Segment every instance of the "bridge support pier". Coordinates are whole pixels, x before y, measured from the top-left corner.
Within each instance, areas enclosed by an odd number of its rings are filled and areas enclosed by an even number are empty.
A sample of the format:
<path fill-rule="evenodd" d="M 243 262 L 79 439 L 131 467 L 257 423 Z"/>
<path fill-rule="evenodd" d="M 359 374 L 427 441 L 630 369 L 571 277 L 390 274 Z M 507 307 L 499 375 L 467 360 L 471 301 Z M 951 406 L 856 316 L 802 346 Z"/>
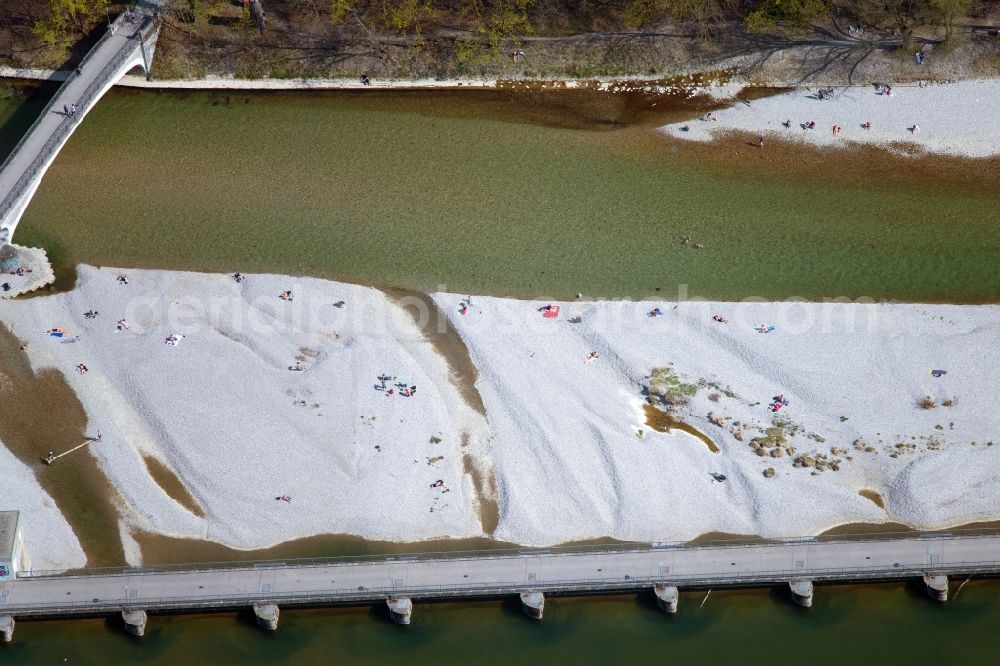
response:
<path fill-rule="evenodd" d="M 947 601 L 949 590 L 949 582 L 946 575 L 937 575 L 927 574 L 922 577 L 927 593 L 931 598 L 942 602 Z"/>
<path fill-rule="evenodd" d="M 0 641 L 6 643 L 10 643 L 13 638 L 15 623 L 13 616 L 4 616 L 0 618 Z"/>
<path fill-rule="evenodd" d="M 668 613 L 673 614 L 677 612 L 679 596 L 678 588 L 673 586 L 654 586 L 654 593 L 657 599 L 658 608 Z"/>
<path fill-rule="evenodd" d="M 406 625 L 410 624 L 412 612 L 412 601 L 408 598 L 400 598 L 396 599 L 387 599 L 386 601 L 392 621 L 400 625 Z"/>
<path fill-rule="evenodd" d="M 790 581 L 789 586 L 792 593 L 793 599 L 796 604 L 802 607 L 811 607 L 813 595 L 813 586 L 812 581 L 804 580 L 802 581 Z"/>
<path fill-rule="evenodd" d="M 520 594 L 520 598 L 524 612 L 533 619 L 540 621 L 543 617 L 545 597 L 543 593 L 539 592 L 524 592 Z"/>
<path fill-rule="evenodd" d="M 131 635 L 138 637 L 143 637 L 147 622 L 147 613 L 143 610 L 124 610 L 120 613 L 125 624 L 126 631 Z"/>
<path fill-rule="evenodd" d="M 277 629 L 279 617 L 279 607 L 275 604 L 255 604 L 253 608 L 258 626 L 269 631 L 273 631 Z"/>

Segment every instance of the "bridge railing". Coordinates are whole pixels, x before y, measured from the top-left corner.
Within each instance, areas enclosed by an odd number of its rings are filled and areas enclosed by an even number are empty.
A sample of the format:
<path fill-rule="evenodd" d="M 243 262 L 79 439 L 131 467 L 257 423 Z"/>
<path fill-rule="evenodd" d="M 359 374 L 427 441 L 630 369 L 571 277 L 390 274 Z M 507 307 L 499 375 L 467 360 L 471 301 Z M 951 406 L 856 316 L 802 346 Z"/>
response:
<path fill-rule="evenodd" d="M 210 562 L 121 567 L 88 568 L 70 571 L 64 570 L 34 570 L 17 572 L 17 578 L 39 578 L 57 576 L 126 575 L 149 573 L 169 573 L 245 569 L 264 569 L 278 567 L 308 567 L 389 562 L 424 562 L 433 560 L 514 557 L 549 557 L 563 555 L 663 551 L 708 548 L 740 549 L 754 547 L 780 547 L 837 542 L 867 542 L 897 539 L 939 541 L 965 540 L 979 537 L 986 538 L 1000 536 L 996 530 L 989 528 L 962 528 L 943 532 L 888 532 L 855 534 L 833 537 L 792 537 L 768 540 L 748 537 L 730 537 L 698 542 L 623 542 L 608 544 L 563 545 L 546 548 L 505 548 L 470 550 L 465 549 L 389 554 L 347 555 L 326 557 Z"/>
<path fill-rule="evenodd" d="M 64 117 L 60 123 L 19 178 L 0 205 L 0 220 L 3 220 L 14 207 L 35 178 L 72 131 L 78 121 L 70 117 Z M 140 33 L 145 34 L 156 21 L 154 17 L 148 15 L 137 30 L 86 88 L 76 103 L 85 108 L 92 103 L 100 91 L 136 48 L 132 40 Z M 60 93 L 80 76 L 75 70 L 53 96 L 36 120 L 0 166 L 0 171 L 6 169 L 37 128 L 48 116 L 60 100 Z M 113 31 L 109 28 L 80 64 L 79 69 L 83 69 L 92 57 L 112 36 Z M 124 15 L 117 17 L 113 25 L 118 29 L 124 21 Z M 0 245 L 6 239 L 0 238 Z"/>

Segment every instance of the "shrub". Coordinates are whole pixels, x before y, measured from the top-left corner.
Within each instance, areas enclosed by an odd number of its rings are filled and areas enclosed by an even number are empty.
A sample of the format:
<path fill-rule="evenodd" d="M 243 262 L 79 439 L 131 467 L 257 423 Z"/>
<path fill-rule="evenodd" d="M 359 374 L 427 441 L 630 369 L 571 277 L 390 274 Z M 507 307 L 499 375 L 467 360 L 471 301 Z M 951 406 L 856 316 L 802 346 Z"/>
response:
<path fill-rule="evenodd" d="M 682 382 L 669 363 L 668 366 L 654 369 L 651 374 L 648 389 L 649 395 L 658 397 L 665 404 L 671 406 L 681 406 L 686 405 L 690 402 L 690 398 L 697 394 L 698 388 L 695 384 Z"/>
<path fill-rule="evenodd" d="M 762 436 L 755 437 L 751 440 L 751 444 L 755 443 L 764 448 L 771 448 L 783 446 L 789 441 L 786 435 L 786 428 L 787 424 L 784 422 L 777 422 L 771 427 L 767 428 Z"/>

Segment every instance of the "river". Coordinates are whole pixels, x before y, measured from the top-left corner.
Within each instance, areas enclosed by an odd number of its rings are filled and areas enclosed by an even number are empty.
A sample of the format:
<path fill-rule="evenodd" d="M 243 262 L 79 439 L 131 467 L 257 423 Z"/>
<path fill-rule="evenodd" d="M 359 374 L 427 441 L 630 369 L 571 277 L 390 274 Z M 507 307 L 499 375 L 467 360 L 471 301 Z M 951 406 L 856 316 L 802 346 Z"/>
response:
<path fill-rule="evenodd" d="M 822 154 L 807 148 L 774 148 L 769 165 L 741 146 L 741 139 L 685 149 L 655 136 L 650 126 L 676 118 L 679 109 L 639 95 L 611 101 L 566 93 L 542 98 L 538 92 L 250 94 L 164 93 L 115 90 L 91 113 L 50 170 L 17 233 L 19 243 L 44 245 L 66 274 L 77 262 L 122 266 L 310 274 L 381 286 L 516 295 L 674 296 L 682 283 L 692 294 L 717 298 L 839 296 L 995 303 L 1000 294 L 997 170 L 943 158 L 903 160 L 866 154 Z M 1000 648 L 1000 582 L 972 581 L 948 604 L 934 604 L 914 585 L 819 587 L 813 609 L 798 609 L 782 589 L 720 592 L 685 591 L 675 618 L 657 611 L 650 595 L 550 599 L 543 623 L 529 622 L 513 600 L 417 605 L 411 627 L 392 626 L 381 608 L 283 610 L 280 629 L 272 635 L 254 627 L 251 614 L 153 616 L 144 639 L 130 639 L 114 619 L 19 622 L 14 643 L 0 648 L 3 663 L 373 664 L 394 661 L 420 664 L 458 660 L 478 664 L 597 664 L 651 662 L 766 664 L 777 662 L 981 663 Z M 8 150 L 42 105 L 45 94 L 14 95 L 7 89 L 0 98 L 0 155 Z M 705 251 L 679 244 L 688 233 Z"/>
<path fill-rule="evenodd" d="M 651 126 L 677 117 L 679 107 L 699 105 L 641 95 L 617 97 L 584 91 L 329 92 L 254 94 L 112 90 L 86 118 L 47 174 L 16 235 L 20 244 L 45 246 L 64 272 L 78 262 L 112 266 L 306 274 L 377 286 L 519 296 L 677 297 L 681 284 L 689 295 L 723 299 L 844 297 L 924 301 L 996 302 L 1000 296 L 1000 274 L 994 267 L 1000 243 L 996 212 L 1000 199 L 1000 161 L 889 157 L 869 149 L 826 151 L 774 144 L 765 157 L 737 137 L 712 146 L 681 145 L 658 136 Z M 24 112 L 5 125 L 8 138 L 31 117 Z M 7 100 L 7 117 L 24 102 Z"/>
<path fill-rule="evenodd" d="M 152 616 L 143 639 L 127 636 L 117 620 L 88 620 L 19 622 L 13 644 L 0 647 L 0 660 L 14 664 L 245 664 L 411 664 L 460 663 L 487 665 L 574 663 L 592 665 L 654 663 L 764 665 L 795 662 L 837 665 L 848 663 L 925 664 L 988 663 L 1000 647 L 1000 581 L 972 581 L 944 605 L 930 600 L 917 585 L 819 586 L 812 609 L 794 607 L 784 590 L 713 591 L 703 603 L 705 591 L 682 592 L 679 612 L 673 618 L 658 610 L 650 595 L 547 599 L 544 621 L 534 623 L 522 614 L 515 600 L 415 605 L 413 623 L 405 628 L 391 624 L 381 607 L 344 609 L 282 610 L 278 631 L 270 634 L 254 626 L 252 612 L 212 615 Z"/>

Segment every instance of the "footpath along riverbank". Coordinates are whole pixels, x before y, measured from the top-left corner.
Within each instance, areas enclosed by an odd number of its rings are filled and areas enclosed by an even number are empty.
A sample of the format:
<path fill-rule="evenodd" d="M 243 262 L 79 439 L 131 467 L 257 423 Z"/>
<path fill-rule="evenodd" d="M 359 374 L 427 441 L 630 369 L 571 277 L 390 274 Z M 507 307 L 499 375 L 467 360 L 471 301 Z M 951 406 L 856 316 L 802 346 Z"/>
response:
<path fill-rule="evenodd" d="M 707 74 L 694 72 L 663 79 L 652 80 L 647 76 L 592 77 L 577 79 L 560 77 L 490 78 L 419 79 L 335 78 L 270 78 L 248 79 L 219 76 L 208 76 L 198 79 L 159 79 L 147 80 L 144 76 L 130 75 L 123 77 L 117 85 L 125 87 L 168 90 L 300 90 L 401 89 L 492 88 L 530 86 L 574 89 L 588 87 L 611 91 L 618 89 L 626 90 L 647 89 L 651 92 L 673 92 L 683 88 L 688 89 L 722 87 L 729 77 L 724 73 Z M 56 82 L 65 80 L 70 72 L 62 70 L 16 68 L 0 65 L 0 78 Z"/>

